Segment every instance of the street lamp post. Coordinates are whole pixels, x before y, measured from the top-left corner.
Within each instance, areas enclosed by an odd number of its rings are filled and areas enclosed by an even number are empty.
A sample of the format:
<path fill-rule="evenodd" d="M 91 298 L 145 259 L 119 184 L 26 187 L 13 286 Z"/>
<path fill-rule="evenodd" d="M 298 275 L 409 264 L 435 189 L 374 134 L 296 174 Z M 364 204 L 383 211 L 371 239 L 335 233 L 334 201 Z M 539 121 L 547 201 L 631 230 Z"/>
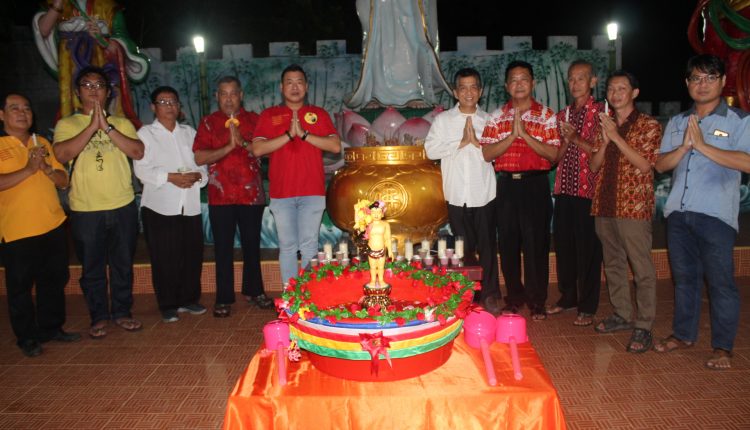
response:
<path fill-rule="evenodd" d="M 612 22 L 607 25 L 606 29 L 609 41 L 609 72 L 612 73 L 616 68 L 616 41 L 618 34 L 618 23 Z"/>
<path fill-rule="evenodd" d="M 205 53 L 205 42 L 202 36 L 195 36 L 193 39 L 195 49 L 198 56 L 199 66 L 200 97 L 200 105 L 201 117 L 206 116 L 209 112 L 208 94 L 207 73 L 207 69 Z"/>

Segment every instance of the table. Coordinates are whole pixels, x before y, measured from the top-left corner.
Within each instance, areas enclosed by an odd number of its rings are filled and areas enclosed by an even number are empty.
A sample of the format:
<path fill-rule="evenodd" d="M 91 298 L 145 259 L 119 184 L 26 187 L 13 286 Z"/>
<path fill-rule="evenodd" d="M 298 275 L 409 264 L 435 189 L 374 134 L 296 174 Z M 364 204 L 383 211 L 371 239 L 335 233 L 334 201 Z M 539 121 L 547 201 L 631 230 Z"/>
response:
<path fill-rule="evenodd" d="M 496 388 L 487 385 L 480 351 L 470 348 L 459 334 L 455 341 L 452 355 L 446 364 L 431 373 L 406 380 L 390 382 L 355 382 L 329 376 L 313 368 L 304 350 L 302 361 L 288 365 L 288 386 L 277 386 L 275 354 L 256 353 L 228 399 L 224 429 L 478 429 L 565 429 L 566 425 L 557 392 L 530 343 L 520 344 L 518 348 L 524 378 L 520 381 L 514 380 L 508 345 L 495 343 L 490 347 L 498 382 Z"/>

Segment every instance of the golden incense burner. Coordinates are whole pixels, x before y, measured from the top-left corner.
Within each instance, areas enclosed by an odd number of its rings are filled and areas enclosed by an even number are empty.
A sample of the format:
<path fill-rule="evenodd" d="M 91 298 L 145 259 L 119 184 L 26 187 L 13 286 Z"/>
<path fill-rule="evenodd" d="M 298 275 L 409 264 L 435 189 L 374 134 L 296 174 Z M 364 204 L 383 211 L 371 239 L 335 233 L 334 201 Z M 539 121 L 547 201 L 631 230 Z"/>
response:
<path fill-rule="evenodd" d="M 419 242 L 424 239 L 435 240 L 438 229 L 447 222 L 447 208 L 442 189 L 442 181 L 440 169 L 437 163 L 427 158 L 422 146 L 383 146 L 379 147 L 354 147 L 345 149 L 345 166 L 337 171 L 332 178 L 327 191 L 326 205 L 330 218 L 338 228 L 353 233 L 354 214 L 351 209 L 359 199 L 366 199 L 370 201 L 381 200 L 387 204 L 388 210 L 384 219 L 390 223 L 392 236 L 398 240 L 399 253 L 403 254 L 405 239 L 410 238 L 412 242 Z"/>

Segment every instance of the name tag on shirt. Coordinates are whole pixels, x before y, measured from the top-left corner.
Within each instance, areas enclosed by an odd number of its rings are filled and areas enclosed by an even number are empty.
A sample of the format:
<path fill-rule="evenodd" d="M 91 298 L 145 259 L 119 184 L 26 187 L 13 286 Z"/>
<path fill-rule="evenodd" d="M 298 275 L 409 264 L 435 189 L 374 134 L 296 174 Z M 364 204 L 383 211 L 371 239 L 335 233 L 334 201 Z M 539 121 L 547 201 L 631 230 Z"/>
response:
<path fill-rule="evenodd" d="M 723 137 L 728 137 L 729 134 L 728 133 L 718 129 L 715 129 L 713 133 L 714 136 Z"/>

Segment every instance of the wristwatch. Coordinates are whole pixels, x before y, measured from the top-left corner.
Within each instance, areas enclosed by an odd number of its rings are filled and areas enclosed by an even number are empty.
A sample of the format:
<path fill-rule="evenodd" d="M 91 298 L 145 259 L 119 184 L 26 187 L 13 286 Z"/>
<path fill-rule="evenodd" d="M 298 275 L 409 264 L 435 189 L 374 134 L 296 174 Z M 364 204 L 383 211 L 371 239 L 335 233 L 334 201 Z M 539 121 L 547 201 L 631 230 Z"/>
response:
<path fill-rule="evenodd" d="M 301 140 L 305 141 L 308 136 L 309 132 L 308 133 L 307 129 L 301 137 Z"/>
<path fill-rule="evenodd" d="M 108 124 L 108 126 L 104 131 L 104 133 L 108 135 L 112 130 L 115 130 L 115 128 L 112 124 Z"/>

